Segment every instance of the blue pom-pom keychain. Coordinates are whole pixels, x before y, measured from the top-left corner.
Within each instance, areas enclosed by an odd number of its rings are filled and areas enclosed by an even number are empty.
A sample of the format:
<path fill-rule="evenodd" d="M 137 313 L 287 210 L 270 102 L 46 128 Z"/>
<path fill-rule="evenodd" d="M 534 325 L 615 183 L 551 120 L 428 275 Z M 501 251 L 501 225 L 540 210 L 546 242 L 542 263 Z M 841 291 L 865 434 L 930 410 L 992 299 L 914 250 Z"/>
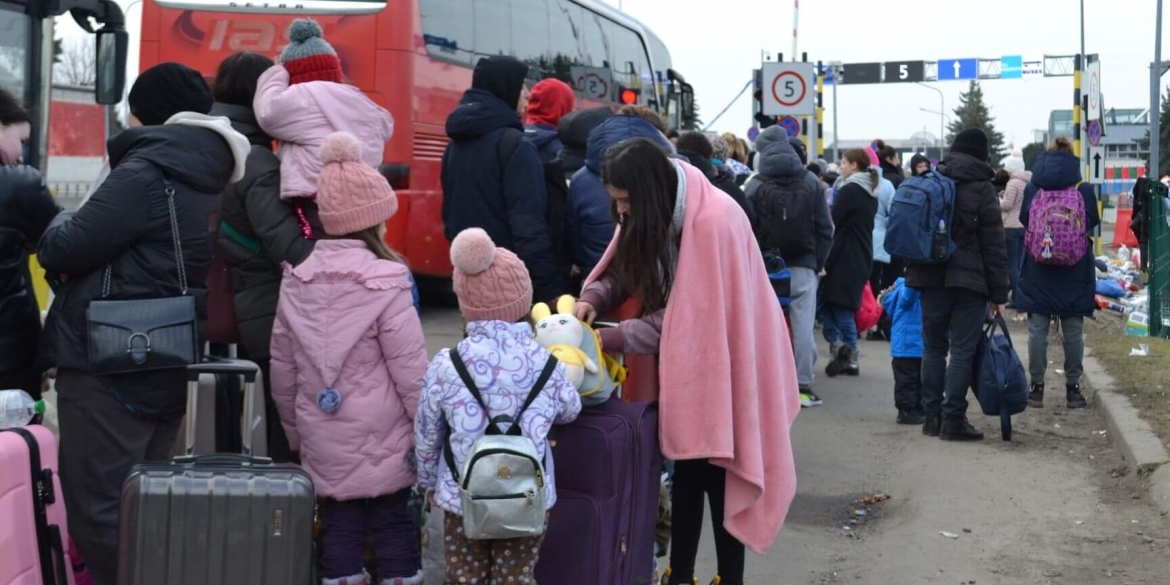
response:
<path fill-rule="evenodd" d="M 338 409 L 341 403 L 341 395 L 336 389 L 330 388 L 326 388 L 317 394 L 317 404 L 322 411 L 328 413 L 333 413 Z"/>

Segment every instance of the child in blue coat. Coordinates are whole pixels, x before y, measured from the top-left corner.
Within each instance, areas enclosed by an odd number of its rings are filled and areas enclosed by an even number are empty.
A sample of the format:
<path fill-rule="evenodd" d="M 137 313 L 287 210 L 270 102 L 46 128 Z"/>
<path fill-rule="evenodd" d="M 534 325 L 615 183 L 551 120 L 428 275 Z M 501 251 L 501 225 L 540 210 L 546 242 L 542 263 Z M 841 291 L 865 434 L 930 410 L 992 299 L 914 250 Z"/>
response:
<path fill-rule="evenodd" d="M 922 397 L 921 369 L 923 350 L 923 338 L 920 295 L 920 291 L 906 286 L 904 278 L 898 278 L 892 288 L 883 293 L 881 301 L 884 312 L 892 317 L 891 351 L 893 372 L 895 380 L 895 404 L 898 410 L 897 424 L 920 425 L 926 420 Z"/>

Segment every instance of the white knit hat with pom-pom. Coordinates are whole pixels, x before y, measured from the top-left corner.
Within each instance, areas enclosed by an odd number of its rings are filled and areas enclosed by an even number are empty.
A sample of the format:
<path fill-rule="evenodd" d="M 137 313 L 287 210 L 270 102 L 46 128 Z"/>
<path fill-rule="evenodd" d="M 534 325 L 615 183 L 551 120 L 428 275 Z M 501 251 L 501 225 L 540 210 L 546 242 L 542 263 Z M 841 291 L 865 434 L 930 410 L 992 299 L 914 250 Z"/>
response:
<path fill-rule="evenodd" d="M 480 228 L 470 228 L 459 233 L 451 243 L 450 252 L 453 268 L 453 287 L 459 302 L 461 312 L 468 321 L 503 321 L 511 323 L 517 322 L 527 317 L 532 306 L 533 291 L 529 274 L 523 262 L 511 251 L 496 247 L 488 234 Z"/>
<path fill-rule="evenodd" d="M 326 137 L 318 154 L 325 167 L 319 177 L 317 199 L 320 219 L 327 234 L 334 236 L 343 236 L 355 233 L 384 223 L 396 213 L 398 206 L 396 195 L 384 176 L 361 159 L 362 145 L 352 134 L 337 132 Z"/>

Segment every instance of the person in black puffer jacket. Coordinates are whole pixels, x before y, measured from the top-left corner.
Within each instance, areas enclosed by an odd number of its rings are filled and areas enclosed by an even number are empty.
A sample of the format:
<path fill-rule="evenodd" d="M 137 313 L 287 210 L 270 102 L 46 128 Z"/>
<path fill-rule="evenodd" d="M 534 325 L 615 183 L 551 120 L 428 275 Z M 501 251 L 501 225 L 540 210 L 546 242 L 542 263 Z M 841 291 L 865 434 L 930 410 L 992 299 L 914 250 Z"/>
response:
<path fill-rule="evenodd" d="M 37 363 L 37 348 L 41 334 L 41 319 L 28 262 L 29 255 L 35 251 L 35 245 L 59 209 L 46 187 L 42 176 L 35 168 L 22 165 L 22 149 L 31 132 L 31 118 L 13 94 L 0 88 L 0 389 L 22 389 L 36 400 L 41 398 L 42 373 L 46 368 Z"/>
<path fill-rule="evenodd" d="M 573 111 L 562 118 L 558 127 L 558 135 L 562 145 L 558 158 L 561 162 L 566 174 L 566 179 L 570 180 L 586 163 L 589 136 L 595 128 L 607 119 L 615 115 L 612 109 L 607 106 Z"/>
<path fill-rule="evenodd" d="M 999 200 L 991 181 L 995 174 L 988 163 L 989 153 L 988 138 L 981 129 L 967 129 L 957 135 L 950 151 L 936 170 L 957 182 L 951 236 L 957 247 L 948 262 L 937 264 L 912 264 L 907 268 L 906 285 L 921 290 L 924 344 L 922 371 L 924 404 L 927 416 L 922 432 L 930 436 L 940 435 L 943 440 L 981 440 L 984 433 L 967 422 L 967 390 L 971 386 L 974 361 L 989 303 L 1002 315 L 1009 291 L 1005 237 Z"/>
<path fill-rule="evenodd" d="M 569 291 L 548 225 L 549 201 L 542 162 L 535 146 L 527 140 L 520 140 L 502 169 L 500 161 L 500 148 L 506 134 L 513 133 L 523 137 L 521 118 L 527 106 L 528 90 L 524 83 L 529 66 L 511 57 L 488 57 L 477 62 L 472 78 L 472 88 L 465 92 L 458 107 L 447 118 L 446 129 L 450 141 L 443 156 L 441 171 L 443 229 L 448 242 L 465 229 L 476 227 L 484 229 L 498 246 L 514 252 L 525 264 L 530 273 L 536 301 L 551 301 Z"/>
<path fill-rule="evenodd" d="M 748 204 L 744 191 L 736 183 L 734 175 L 721 173 L 713 164 L 714 148 L 707 136 L 699 132 L 684 132 L 679 138 L 677 145 L 678 149 L 678 154 L 686 158 L 691 164 L 701 171 L 714 186 L 731 196 L 754 224 L 753 212 Z"/>
<path fill-rule="evenodd" d="M 117 300 L 164 298 L 187 293 L 195 296 L 201 332 L 206 318 L 206 287 L 213 247 L 210 224 L 220 207 L 220 192 L 243 176 L 249 144 L 225 119 L 206 116 L 214 100 L 201 74 L 176 63 L 162 63 L 140 74 L 129 94 L 132 127 L 108 140 L 110 173 L 86 203 L 75 212 L 62 212 L 52 222 L 38 245 L 38 261 L 59 283 L 46 326 L 46 341 L 52 346 L 57 373 L 61 480 L 69 518 L 69 530 L 96 582 L 103 585 L 116 582 L 119 502 L 123 482 L 132 467 L 145 461 L 168 461 L 186 407 L 186 374 L 183 369 L 99 377 L 89 372 L 86 315 L 91 302 L 105 297 L 103 280 L 109 266 L 109 298 Z M 177 264 L 167 192 L 172 190 L 184 266 Z M 183 292 L 178 270 L 184 269 L 189 287 Z"/>
<path fill-rule="evenodd" d="M 287 438 L 271 397 L 269 374 L 269 348 L 283 273 L 282 263 L 298 266 L 314 249 L 314 240 L 306 238 L 299 224 L 295 207 L 280 197 L 280 161 L 272 150 L 272 139 L 259 128 L 252 107 L 258 79 L 274 62 L 257 53 L 244 52 L 232 55 L 221 63 L 216 76 L 215 99 L 211 114 L 228 118 L 234 129 L 246 137 L 251 145 L 244 177 L 223 191 L 216 251 L 230 268 L 237 325 L 241 343 L 248 357 L 261 367 L 265 394 L 268 456 L 278 463 L 292 460 Z M 302 206 L 315 234 L 322 234 L 315 203 L 306 201 Z"/>

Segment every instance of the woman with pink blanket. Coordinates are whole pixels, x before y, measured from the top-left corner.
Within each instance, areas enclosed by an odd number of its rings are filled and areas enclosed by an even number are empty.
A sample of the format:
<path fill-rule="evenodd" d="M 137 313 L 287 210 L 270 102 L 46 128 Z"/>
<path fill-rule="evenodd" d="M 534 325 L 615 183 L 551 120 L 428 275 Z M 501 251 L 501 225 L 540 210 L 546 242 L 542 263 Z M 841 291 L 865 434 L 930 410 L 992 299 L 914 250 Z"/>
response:
<path fill-rule="evenodd" d="M 796 372 L 786 325 L 746 215 L 731 198 L 711 185 L 701 172 L 688 164 L 671 160 L 650 140 L 634 139 L 613 146 L 606 154 L 600 175 L 611 196 L 619 227 L 605 255 L 588 279 L 577 308 L 577 317 L 590 322 L 633 297 L 640 305 L 640 317 L 600 332 L 604 349 L 632 355 L 657 355 L 662 453 L 676 462 L 672 499 L 673 515 L 670 584 L 693 584 L 705 495 L 711 502 L 720 585 L 743 585 L 745 547 L 763 555 L 779 532 L 795 492 L 796 479 L 789 432 L 799 408 Z"/>

